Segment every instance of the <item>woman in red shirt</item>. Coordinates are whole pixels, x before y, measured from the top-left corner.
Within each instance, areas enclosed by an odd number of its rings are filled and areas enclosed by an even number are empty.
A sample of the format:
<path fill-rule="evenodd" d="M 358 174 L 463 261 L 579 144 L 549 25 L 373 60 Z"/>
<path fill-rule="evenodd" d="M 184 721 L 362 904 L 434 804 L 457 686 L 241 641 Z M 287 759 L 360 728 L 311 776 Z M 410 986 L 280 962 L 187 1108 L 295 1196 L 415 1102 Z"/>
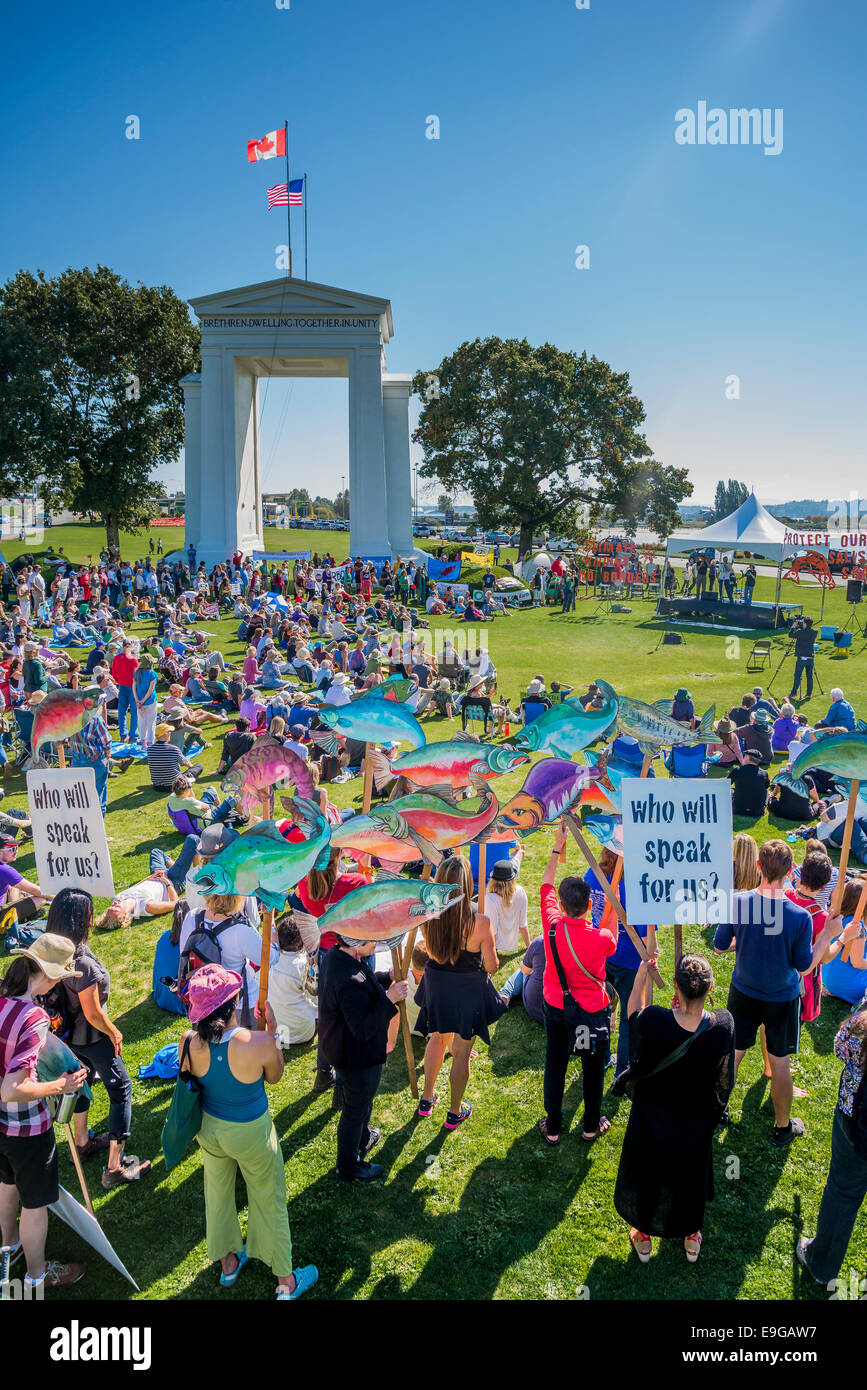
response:
<path fill-rule="evenodd" d="M 332 906 L 345 896 L 370 882 L 366 876 L 358 872 L 341 873 L 339 867 L 340 851 L 333 850 L 327 867 L 321 870 L 313 868 L 298 885 L 295 891 L 306 912 L 318 919 Z M 317 1049 L 317 1069 L 313 1087 L 314 1093 L 322 1093 L 334 1085 L 334 1070 Z M 327 932 L 321 937 L 319 949 L 321 953 L 339 944 L 340 940 L 334 933 Z"/>
<path fill-rule="evenodd" d="M 568 1061 L 574 1050 L 581 1059 L 584 1101 L 583 1141 L 589 1144 L 610 1128 L 610 1121 L 600 1113 L 610 1030 L 610 1006 L 605 984 L 605 962 L 616 951 L 616 937 L 606 928 L 593 929 L 589 914 L 590 888 L 582 877 L 565 877 L 556 890 L 554 884 L 559 856 L 566 844 L 567 833 L 562 825 L 557 830 L 541 885 L 541 908 L 545 954 L 543 985 L 543 1014 L 546 1031 L 546 1056 L 544 1078 L 544 1102 L 547 1115 L 538 1121 L 540 1131 L 548 1145 L 559 1145 L 562 1120 L 562 1105 Z"/>

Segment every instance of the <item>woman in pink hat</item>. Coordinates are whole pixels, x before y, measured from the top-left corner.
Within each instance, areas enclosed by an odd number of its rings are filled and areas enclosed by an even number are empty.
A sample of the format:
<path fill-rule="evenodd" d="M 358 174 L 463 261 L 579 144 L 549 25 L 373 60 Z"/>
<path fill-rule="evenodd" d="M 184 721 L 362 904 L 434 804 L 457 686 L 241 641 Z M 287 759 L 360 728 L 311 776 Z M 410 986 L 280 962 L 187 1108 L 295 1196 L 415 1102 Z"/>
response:
<path fill-rule="evenodd" d="M 319 1271 L 312 1265 L 292 1269 L 292 1254 L 282 1153 L 268 1107 L 265 1085 L 278 1083 L 284 1070 L 283 1053 L 276 1040 L 276 1021 L 269 1003 L 265 1007 L 266 1031 L 255 1032 L 239 1025 L 236 1011 L 243 983 L 240 975 L 217 964 L 207 964 L 190 976 L 188 987 L 189 1019 L 195 1028 L 182 1039 L 181 1052 L 188 1038 L 190 1067 L 199 1082 L 202 1095 L 202 1127 L 197 1137 L 203 1161 L 208 1258 L 221 1263 L 220 1287 L 232 1287 L 249 1258 L 263 1260 L 278 1278 L 277 1300 L 295 1300 L 316 1283 Z M 239 1168 L 247 1188 L 249 1213 L 246 1244 L 242 1240 L 235 1201 L 235 1182 Z"/>

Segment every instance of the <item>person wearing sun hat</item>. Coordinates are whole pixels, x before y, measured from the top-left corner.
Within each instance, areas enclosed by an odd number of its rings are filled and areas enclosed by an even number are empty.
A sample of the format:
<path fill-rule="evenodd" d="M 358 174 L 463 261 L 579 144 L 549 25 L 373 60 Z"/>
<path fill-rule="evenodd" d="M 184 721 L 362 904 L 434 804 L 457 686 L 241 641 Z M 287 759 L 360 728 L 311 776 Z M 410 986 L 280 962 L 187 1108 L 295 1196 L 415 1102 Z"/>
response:
<path fill-rule="evenodd" d="M 751 720 L 738 731 L 743 753 L 751 751 L 756 753 L 762 766 L 769 767 L 773 758 L 771 739 L 772 719 L 767 710 L 753 708 Z"/>
<path fill-rule="evenodd" d="M 69 940 L 47 932 L 30 946 L 16 948 L 0 983 L 0 1231 L 3 1273 L 24 1254 L 27 1266 L 24 1297 L 39 1297 L 35 1289 L 73 1284 L 85 1274 L 85 1265 L 45 1262 L 45 1244 L 48 1226 L 48 1207 L 59 1199 L 58 1158 L 48 1097 L 78 1092 L 87 1077 L 85 1067 L 51 1081 L 38 1081 L 37 1063 L 49 1033 L 49 1015 L 36 1001 L 65 979 L 79 978 L 74 966 L 74 946 Z"/>
<path fill-rule="evenodd" d="M 192 1031 L 185 1033 L 180 1045 L 181 1056 L 188 1047 L 190 1069 L 200 1085 L 203 1121 L 197 1139 L 202 1156 L 208 1257 L 221 1263 L 220 1287 L 231 1288 L 249 1259 L 263 1260 L 277 1278 L 277 1300 L 296 1300 L 317 1282 L 318 1270 L 312 1265 L 293 1269 L 283 1156 L 269 1109 L 265 1086 L 279 1082 L 284 1070 L 283 1053 L 277 1041 L 275 1016 L 269 1003 L 265 1003 L 265 1031 L 253 1031 L 239 1025 L 236 1009 L 244 982 L 238 973 L 213 962 L 195 971 L 188 980 L 188 1008 Z M 248 1205 L 247 1240 L 242 1240 L 235 1199 L 236 1180 L 239 1169 L 246 1185 Z M 258 1001 L 255 1016 L 261 1018 Z"/>
<path fill-rule="evenodd" d="M 694 704 L 690 692 L 684 687 L 680 687 L 675 692 L 672 704 L 671 717 L 677 721 L 690 724 L 694 724 L 695 713 Z"/>
<path fill-rule="evenodd" d="M 723 717 L 716 721 L 714 729 L 718 737 L 710 746 L 715 747 L 715 754 L 714 761 L 721 765 L 727 765 L 736 762 L 740 764 L 743 760 L 740 742 L 735 730 L 733 722 L 728 718 Z"/>

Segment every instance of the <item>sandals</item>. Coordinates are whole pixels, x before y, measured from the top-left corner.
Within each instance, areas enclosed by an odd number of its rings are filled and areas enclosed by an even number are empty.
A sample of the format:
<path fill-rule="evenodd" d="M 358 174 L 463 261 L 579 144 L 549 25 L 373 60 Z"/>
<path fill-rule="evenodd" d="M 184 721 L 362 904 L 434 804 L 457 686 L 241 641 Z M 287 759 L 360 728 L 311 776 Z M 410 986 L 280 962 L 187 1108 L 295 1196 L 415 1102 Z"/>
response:
<path fill-rule="evenodd" d="M 537 1126 L 547 1145 L 553 1147 L 559 1145 L 561 1141 L 559 1135 L 553 1136 L 549 1134 L 547 1126 L 547 1117 L 542 1117 L 537 1122 Z"/>
<path fill-rule="evenodd" d="M 607 1117 L 602 1116 L 597 1130 L 591 1134 L 581 1132 L 581 1141 L 587 1144 L 591 1144 L 608 1131 L 611 1127 L 611 1122 Z"/>
<path fill-rule="evenodd" d="M 235 1269 L 230 1274 L 221 1273 L 219 1284 L 221 1288 L 231 1288 L 235 1283 L 241 1271 L 248 1261 L 248 1257 L 246 1253 L 246 1243 L 239 1252 L 235 1252 L 237 1263 Z"/>
<path fill-rule="evenodd" d="M 684 1238 L 684 1247 L 687 1259 L 690 1264 L 695 1264 L 699 1256 L 702 1243 L 702 1235 L 699 1230 L 691 1235 Z"/>
<path fill-rule="evenodd" d="M 643 1233 L 632 1227 L 629 1234 L 629 1239 L 641 1264 L 645 1265 L 649 1263 L 652 1251 L 651 1237 Z"/>

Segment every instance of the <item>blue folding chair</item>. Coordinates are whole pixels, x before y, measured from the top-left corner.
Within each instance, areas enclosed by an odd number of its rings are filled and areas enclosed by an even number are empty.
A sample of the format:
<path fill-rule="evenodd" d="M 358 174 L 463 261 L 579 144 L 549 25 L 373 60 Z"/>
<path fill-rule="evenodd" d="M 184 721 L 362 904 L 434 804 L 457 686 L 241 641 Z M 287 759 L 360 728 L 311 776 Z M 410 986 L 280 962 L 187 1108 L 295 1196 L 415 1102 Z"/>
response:
<path fill-rule="evenodd" d="M 699 744 L 691 747 L 685 747 L 675 746 L 671 751 L 671 756 L 666 765 L 672 777 L 702 778 L 707 776 L 707 744 Z"/>

